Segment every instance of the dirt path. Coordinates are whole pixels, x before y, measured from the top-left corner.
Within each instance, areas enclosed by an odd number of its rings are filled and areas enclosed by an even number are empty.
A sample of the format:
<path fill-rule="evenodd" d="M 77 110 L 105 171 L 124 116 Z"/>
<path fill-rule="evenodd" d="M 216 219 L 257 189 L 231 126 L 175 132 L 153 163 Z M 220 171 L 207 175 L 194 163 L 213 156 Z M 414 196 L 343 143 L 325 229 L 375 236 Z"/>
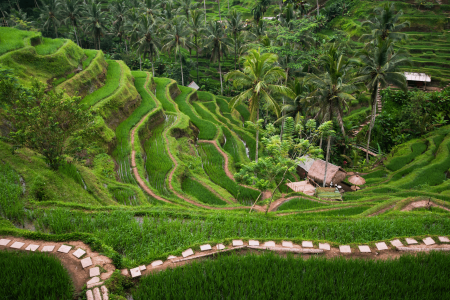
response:
<path fill-rule="evenodd" d="M 131 166 L 133 170 L 133 173 L 140 187 L 147 193 L 151 196 L 156 199 L 164 202 L 173 204 L 174 203 L 157 195 L 146 185 L 144 181 L 141 177 L 136 166 L 136 162 L 135 157 L 136 152 L 134 148 L 134 142 L 136 129 L 144 122 L 149 115 L 159 108 L 159 103 L 155 100 L 156 106 L 156 107 L 144 116 L 133 128 L 131 132 L 131 145 L 132 149 L 131 158 Z M 147 74 L 146 83 L 145 81 L 144 87 L 147 92 L 151 95 L 151 93 L 148 89 L 148 81 L 150 80 L 150 76 L 151 75 Z"/>
<path fill-rule="evenodd" d="M 337 210 L 342 209 L 344 209 L 356 207 L 358 206 L 344 206 L 346 207 L 341 207 L 331 208 L 321 209 L 306 211 L 293 212 L 287 213 L 281 213 L 276 215 L 278 216 L 282 216 L 294 214 L 304 214 L 320 212 L 329 211 Z"/>
<path fill-rule="evenodd" d="M 427 200 L 422 200 L 424 201 L 416 201 L 411 203 L 402 209 L 400 210 L 403 211 L 412 211 L 413 209 L 425 207 L 437 207 L 443 209 L 447 211 L 450 211 L 450 209 L 440 205 L 438 205 L 432 202 Z"/>
<path fill-rule="evenodd" d="M 224 159 L 224 165 L 223 167 L 226 174 L 231 180 L 235 181 L 234 177 L 230 170 L 229 169 L 229 160 L 227 155 L 218 145 L 216 140 L 198 140 L 197 143 L 206 143 L 213 144 L 215 147 L 223 157 Z M 244 187 L 258 191 L 260 191 L 259 190 L 253 187 L 245 185 L 239 184 L 240 185 Z"/>
<path fill-rule="evenodd" d="M 389 206 L 378 211 L 367 216 L 370 217 L 371 217 L 379 215 L 391 209 L 396 205 L 394 204 L 390 206 Z"/>

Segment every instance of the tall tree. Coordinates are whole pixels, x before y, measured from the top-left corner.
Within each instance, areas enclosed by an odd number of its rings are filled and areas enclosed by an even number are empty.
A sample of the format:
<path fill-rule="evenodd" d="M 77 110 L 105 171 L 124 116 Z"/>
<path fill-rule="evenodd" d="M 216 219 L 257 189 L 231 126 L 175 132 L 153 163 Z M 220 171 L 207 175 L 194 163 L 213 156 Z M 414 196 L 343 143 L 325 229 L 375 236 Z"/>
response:
<path fill-rule="evenodd" d="M 138 30 L 139 37 L 137 41 L 134 45 L 137 52 L 140 56 L 143 55 L 144 60 L 146 54 L 147 54 L 152 66 L 152 73 L 155 77 L 154 64 L 154 57 L 159 54 L 160 44 L 158 34 L 158 28 L 157 24 L 153 22 L 150 15 L 142 15 L 141 20 L 138 24 Z"/>
<path fill-rule="evenodd" d="M 266 53 L 262 54 L 257 50 L 250 50 L 244 61 L 244 72 L 236 70 L 226 74 L 225 79 L 232 80 L 235 87 L 244 87 L 249 88 L 240 94 L 232 98 L 229 104 L 230 108 L 235 109 L 236 106 L 244 102 L 249 102 L 250 119 L 255 123 L 259 120 L 259 113 L 260 107 L 264 102 L 268 108 L 274 111 L 278 117 L 280 113 L 280 107 L 273 95 L 284 95 L 294 97 L 293 92 L 288 88 L 284 86 L 275 84 L 281 79 L 285 79 L 285 73 L 283 69 L 275 65 L 278 60 L 278 56 L 271 53 Z M 259 129 L 256 132 L 256 147 L 255 160 L 258 161 L 258 151 Z"/>
<path fill-rule="evenodd" d="M 193 37 L 193 44 L 195 45 L 197 62 L 197 84 L 199 84 L 199 56 L 200 44 L 201 38 L 205 29 L 205 24 L 202 19 L 203 12 L 200 10 L 194 10 L 191 14 L 190 22 L 189 23 L 190 27 Z"/>
<path fill-rule="evenodd" d="M 368 20 L 362 23 L 362 26 L 368 27 L 372 31 L 368 34 L 361 35 L 361 39 L 370 40 L 374 40 L 380 37 L 384 40 L 388 38 L 392 40 L 402 40 L 407 38 L 407 35 L 404 33 L 398 32 L 410 25 L 409 21 L 399 22 L 400 17 L 404 14 L 402 10 L 395 12 L 395 7 L 393 3 L 391 4 L 387 3 L 382 6 L 376 7 L 374 10 L 374 17 L 370 20 Z"/>
<path fill-rule="evenodd" d="M 194 2 L 191 1 L 193 0 L 180 0 L 179 3 L 181 9 L 188 20 L 190 20 L 189 19 L 191 12 L 197 8 L 198 4 Z"/>
<path fill-rule="evenodd" d="M 190 28 L 186 23 L 186 19 L 182 16 L 177 16 L 173 21 L 173 25 L 165 33 L 165 40 L 166 42 L 162 48 L 162 49 L 167 51 L 169 54 L 173 49 L 175 57 L 179 56 L 181 69 L 182 84 L 184 87 L 184 79 L 182 57 L 182 48 L 191 47 L 193 46 L 187 37 L 190 35 Z"/>
<path fill-rule="evenodd" d="M 238 52 L 237 48 L 238 44 L 238 36 L 240 32 L 244 31 L 246 27 L 246 23 L 244 22 L 242 18 L 242 14 L 234 9 L 227 15 L 227 29 L 229 33 L 233 36 L 234 51 L 235 61 L 234 59 L 235 65 L 235 71 L 237 68 L 237 58 Z"/>
<path fill-rule="evenodd" d="M 154 0 L 146 0 L 142 2 L 142 7 L 144 10 L 146 15 L 149 16 L 152 22 L 155 23 L 159 17 L 159 16 L 161 13 L 160 8 L 161 4 L 158 1 Z"/>
<path fill-rule="evenodd" d="M 82 12 L 82 8 L 81 1 L 79 0 L 64 0 L 61 7 L 60 14 L 61 17 L 63 22 L 67 25 L 69 23 L 73 28 L 77 44 L 78 45 L 80 46 L 80 43 L 79 43 L 77 31 L 79 20 L 81 17 Z"/>
<path fill-rule="evenodd" d="M 95 49 L 101 50 L 101 36 L 106 32 L 108 19 L 107 18 L 107 12 L 102 10 L 102 6 L 101 2 L 97 2 L 96 0 L 91 0 L 88 4 L 83 14 L 84 18 L 83 23 L 86 30 L 91 33 L 94 39 Z"/>
<path fill-rule="evenodd" d="M 345 131 L 342 120 L 344 108 L 348 107 L 347 101 L 355 99 L 351 94 L 361 88 L 358 84 L 355 84 L 354 76 L 349 67 L 349 63 L 342 51 L 338 49 L 335 45 L 331 45 L 327 52 L 321 58 L 321 63 L 324 71 L 321 75 L 310 74 L 306 77 L 308 83 L 315 85 L 316 90 L 311 93 L 310 97 L 320 108 L 324 120 L 332 120 L 334 114 L 336 116 L 343 135 L 345 137 Z M 332 134 L 328 135 L 325 177 L 326 177 Z M 323 185 L 324 187 L 326 182 L 324 179 Z"/>
<path fill-rule="evenodd" d="M 377 39 L 374 48 L 369 50 L 363 50 L 359 56 L 363 66 L 360 72 L 361 76 L 355 79 L 364 82 L 366 86 L 371 92 L 371 98 L 372 110 L 367 142 L 366 161 L 370 160 L 368 153 L 372 130 L 375 122 L 377 104 L 376 103 L 379 87 L 383 88 L 391 84 L 395 85 L 405 91 L 407 88 L 407 82 L 404 73 L 399 71 L 399 66 L 411 63 L 405 51 L 401 50 L 394 52 L 394 42 L 390 39 L 385 39 L 384 41 L 381 35 Z"/>
<path fill-rule="evenodd" d="M 211 21 L 206 27 L 205 34 L 206 35 L 205 48 L 210 49 L 211 53 L 210 61 L 214 62 L 218 61 L 219 67 L 219 71 L 221 87 L 221 95 L 223 95 L 223 86 L 221 66 L 221 58 L 226 55 L 229 50 L 231 46 L 231 39 L 226 35 L 222 24 L 218 22 Z"/>
<path fill-rule="evenodd" d="M 42 6 L 41 8 L 40 19 L 43 23 L 43 29 L 48 30 L 49 27 L 53 27 L 55 34 L 56 38 L 58 38 L 58 30 L 57 30 L 60 24 L 60 4 L 59 0 L 47 0 L 45 1 L 41 0 Z"/>
<path fill-rule="evenodd" d="M 64 91 L 58 92 L 51 91 L 45 94 L 45 84 L 33 79 L 32 88 L 28 90 L 12 82 L 13 78 L 6 72 L 0 72 L 0 91 L 7 89 L 13 93 L 7 98 L 1 98 L 8 101 L 5 116 L 12 124 L 13 129 L 10 133 L 8 138 L 12 143 L 32 149 L 43 155 L 51 169 L 56 170 L 64 160 L 64 156 L 69 154 L 74 155 L 83 149 L 83 140 L 92 135 L 92 131 L 90 129 L 94 119 L 90 111 L 82 109 L 80 105 L 81 97 L 70 97 L 65 95 Z M 5 79 L 5 74 L 9 77 Z"/>

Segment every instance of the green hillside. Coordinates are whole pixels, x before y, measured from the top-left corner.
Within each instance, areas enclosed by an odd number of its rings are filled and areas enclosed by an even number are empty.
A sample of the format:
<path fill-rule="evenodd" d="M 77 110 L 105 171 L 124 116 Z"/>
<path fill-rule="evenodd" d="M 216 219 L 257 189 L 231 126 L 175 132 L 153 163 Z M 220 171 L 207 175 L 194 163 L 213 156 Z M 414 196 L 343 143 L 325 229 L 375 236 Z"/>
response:
<path fill-rule="evenodd" d="M 439 89 L 450 83 L 450 73 L 447 59 L 450 4 L 447 0 L 420 6 L 415 2 L 395 1 L 395 10 L 404 10 L 399 22 L 409 21 L 411 25 L 402 31 L 408 39 L 392 41 L 373 38 L 366 53 L 386 50 L 381 59 L 404 53 L 413 65 L 385 66 L 393 77 L 381 73 L 391 86 L 380 80 L 371 85 L 367 61 L 362 60 L 365 43 L 359 38 L 368 31 L 360 25 L 384 2 L 339 0 L 320 1 L 320 15 L 314 11 L 316 3 L 283 3 L 281 20 L 255 22 L 254 5 L 266 10 L 260 17 L 279 15 L 280 2 L 246 1 L 219 2 L 222 22 L 202 29 L 202 46 L 195 50 L 193 32 L 181 37 L 176 34 L 194 25 L 187 21 L 177 29 L 175 20 L 184 20 L 183 2 L 92 2 L 80 12 L 79 26 L 61 19 L 60 27 L 46 25 L 35 9 L 29 9 L 29 19 L 18 22 L 11 7 L 6 9 L 0 28 L 0 239 L 9 239 L 77 245 L 95 260 L 88 270 L 54 250 L 69 272 L 83 272 L 83 279 L 74 280 L 75 292 L 63 275 L 59 290 L 77 299 L 96 292 L 87 271 L 99 267 L 101 286 L 107 287 L 111 299 L 158 299 L 164 295 L 174 298 L 241 298 L 302 298 L 300 291 L 318 298 L 342 284 L 334 297 L 396 297 L 386 292 L 393 287 L 377 277 L 391 278 L 404 294 L 411 283 L 424 285 L 416 293 L 422 299 L 447 297 L 449 255 L 440 253 L 407 255 L 408 251 L 449 250 L 444 238 L 450 233 L 450 89 Z M 294 192 L 286 184 L 307 179 L 298 167 L 305 155 L 330 162 L 347 172 L 341 201 Z M 403 71 L 429 73 L 433 92 L 407 88 Z M 234 54 L 233 34 L 227 22 L 228 5 L 241 13 L 242 34 L 238 52 Z M 13 255 L 1 245 L 0 265 L 12 267 L 8 257 L 29 259 L 33 263 L 47 261 L 51 256 Z M 99 36 L 92 29 L 88 13 L 94 7 L 103 18 Z M 369 160 L 365 151 L 373 102 L 379 108 L 371 135 Z M 219 19 L 218 2 L 205 1 L 208 22 Z M 366 180 L 358 191 L 351 191 L 348 175 L 359 174 Z M 73 132 L 67 133 L 73 114 L 86 118 Z M 197 76 L 197 49 L 199 53 L 199 90 L 188 86 Z M 131 279 L 127 272 L 139 266 L 144 277 Z M 424 269 L 437 275 L 440 289 L 429 289 L 435 280 Z M 58 146 L 57 160 L 51 161 L 47 149 L 53 149 Z M 429 247 L 421 241 L 429 236 L 437 243 Z M 234 255 L 218 254 L 220 244 Z M 42 298 L 58 299 L 44 288 Z M 389 243 L 397 238 L 408 250 Z M 407 238 L 417 239 L 419 246 L 409 246 Z M 344 255 L 339 246 L 349 246 L 352 252 Z M 196 254 L 185 259 L 185 251 L 190 248 Z M 387 251 L 379 250 L 377 243 L 387 243 Z M 368 246 L 372 252 L 364 254 L 359 246 Z M 325 185 L 316 177 L 313 188 Z M 241 56 L 235 73 L 234 56 Z M 116 17 L 121 8 L 126 22 Z M 326 243 L 333 251 L 318 249 Z M 46 1 L 42 9 L 51 9 L 51 3 Z M 19 284 L 5 276 L 11 285 Z M 57 111 L 65 104 L 68 111 Z M 41 140 L 54 142 L 36 145 Z M 59 265 L 52 267 L 62 274 Z M 219 81 L 222 74 L 223 92 Z"/>

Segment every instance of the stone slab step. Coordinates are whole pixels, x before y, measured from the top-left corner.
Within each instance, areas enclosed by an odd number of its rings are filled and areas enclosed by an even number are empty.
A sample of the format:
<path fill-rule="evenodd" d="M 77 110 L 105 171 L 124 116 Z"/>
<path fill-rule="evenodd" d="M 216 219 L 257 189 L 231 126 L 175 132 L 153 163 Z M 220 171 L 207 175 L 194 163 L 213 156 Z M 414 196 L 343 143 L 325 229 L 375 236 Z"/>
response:
<path fill-rule="evenodd" d="M 275 245 L 276 247 L 275 242 L 271 241 L 268 241 L 264 243 L 264 246 L 267 247 L 275 247 Z"/>
<path fill-rule="evenodd" d="M 393 245 L 393 246 L 398 248 L 399 247 L 403 247 L 403 246 L 402 242 L 398 239 L 394 240 L 389 242 Z"/>
<path fill-rule="evenodd" d="M 425 244 L 426 245 L 431 245 L 435 244 L 435 241 L 430 237 L 426 237 L 428 238 L 423 239 L 423 241 Z"/>
<path fill-rule="evenodd" d="M 200 248 L 201 251 L 207 251 L 212 249 L 210 244 L 204 244 L 206 245 L 201 245 Z"/>
<path fill-rule="evenodd" d="M 80 261 L 83 268 L 84 268 L 88 267 L 92 265 L 92 261 L 90 257 L 86 257 L 88 258 L 83 259 Z"/>
<path fill-rule="evenodd" d="M 381 243 L 376 243 L 376 245 L 377 249 L 381 251 L 382 250 L 388 250 L 388 248 L 385 242 L 379 242 Z"/>
<path fill-rule="evenodd" d="M 307 248 L 313 248 L 313 244 L 312 241 L 302 241 L 302 247 Z"/>
<path fill-rule="evenodd" d="M 41 251 L 42 252 L 53 252 L 53 251 L 55 248 L 56 247 L 52 245 L 50 246 L 44 246 Z"/>
<path fill-rule="evenodd" d="M 35 252 L 39 247 L 39 245 L 32 244 L 28 245 L 25 249 L 25 250 Z"/>
<path fill-rule="evenodd" d="M 361 253 L 371 253 L 371 250 L 369 246 L 365 245 L 360 245 L 362 246 L 358 246 L 359 249 Z"/>
<path fill-rule="evenodd" d="M 157 267 L 163 264 L 163 261 L 162 260 L 158 260 L 151 263 L 152 268 L 153 267 Z"/>
<path fill-rule="evenodd" d="M 75 257 L 79 258 L 83 256 L 85 253 L 86 255 L 86 251 L 85 251 L 80 248 L 76 250 L 73 254 Z"/>
<path fill-rule="evenodd" d="M 341 245 L 340 247 L 339 245 L 340 252 L 343 253 L 351 253 L 351 247 L 347 245 Z"/>
<path fill-rule="evenodd" d="M 293 243 L 289 241 L 282 241 L 282 246 L 284 247 L 293 248 Z"/>
<path fill-rule="evenodd" d="M 418 244 L 418 243 L 415 239 L 409 238 L 407 238 L 405 239 L 407 244 L 409 245 L 414 244 Z"/>
<path fill-rule="evenodd" d="M 97 287 L 95 288 L 94 288 L 93 292 L 94 296 L 94 300 L 102 300 L 102 298 L 100 293 L 100 289 Z"/>
<path fill-rule="evenodd" d="M 0 239 L 0 246 L 7 246 L 11 240 L 5 239 Z"/>
<path fill-rule="evenodd" d="M 192 249 L 190 248 L 188 249 L 183 252 L 182 253 L 183 258 L 185 258 L 189 256 L 194 255 L 194 253 Z"/>
<path fill-rule="evenodd" d="M 10 248 L 19 249 L 23 247 L 25 243 L 19 242 L 14 242 L 10 247 Z"/>
<path fill-rule="evenodd" d="M 107 286 L 101 286 L 101 291 L 103 300 L 109 300 L 108 291 L 109 290 L 105 287 Z"/>
<path fill-rule="evenodd" d="M 260 243 L 258 242 L 260 241 L 254 240 L 249 240 L 249 246 L 259 246 Z"/>
<path fill-rule="evenodd" d="M 327 243 L 319 243 L 319 249 L 323 250 L 327 250 L 327 251 L 331 250 L 331 248 L 329 244 Z"/>
<path fill-rule="evenodd" d="M 100 276 L 100 271 L 99 267 L 93 267 L 95 268 L 91 268 L 89 271 L 90 278 L 91 277 Z"/>
<path fill-rule="evenodd" d="M 63 245 L 56 251 L 63 253 L 69 253 L 69 252 L 72 248 L 72 246 Z"/>
<path fill-rule="evenodd" d="M 217 250 L 221 250 L 225 249 L 225 246 L 222 244 L 217 244 L 216 247 Z"/>
<path fill-rule="evenodd" d="M 138 277 L 141 276 L 141 272 L 139 268 L 139 267 L 131 269 L 130 268 L 130 273 L 132 278 Z"/>
<path fill-rule="evenodd" d="M 233 240 L 232 243 L 233 247 L 240 246 L 244 245 L 243 244 L 243 241 L 241 240 Z"/>
<path fill-rule="evenodd" d="M 439 238 L 438 236 L 439 241 L 445 243 L 450 243 L 450 241 L 448 237 L 444 237 L 440 236 Z"/>

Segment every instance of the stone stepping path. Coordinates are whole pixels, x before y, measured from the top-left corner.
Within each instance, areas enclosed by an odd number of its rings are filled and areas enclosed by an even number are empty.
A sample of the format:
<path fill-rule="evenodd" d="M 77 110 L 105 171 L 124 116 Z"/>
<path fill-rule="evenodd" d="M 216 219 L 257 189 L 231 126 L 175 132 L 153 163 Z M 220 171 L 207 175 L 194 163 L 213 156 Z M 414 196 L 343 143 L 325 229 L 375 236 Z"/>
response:
<path fill-rule="evenodd" d="M 0 245 L 12 249 L 36 252 L 40 248 L 41 252 L 66 254 L 75 256 L 80 262 L 83 270 L 93 265 L 91 257 L 88 257 L 81 259 L 86 253 L 86 251 L 80 248 L 74 251 L 70 254 L 70 250 L 74 250 L 74 246 L 66 245 L 65 244 L 61 245 L 56 249 L 57 245 L 46 245 L 30 243 L 32 241 L 21 242 L 23 241 L 13 241 L 9 239 L 0 238 Z M 89 300 L 109 300 L 109 294 L 107 289 L 100 277 L 107 279 L 112 274 L 112 270 L 108 276 L 102 276 L 108 273 L 101 274 L 99 266 L 88 269 L 90 279 L 86 283 L 87 290 L 86 293 L 86 298 Z"/>
<path fill-rule="evenodd" d="M 277 246 L 274 241 L 267 241 L 261 246 L 259 240 L 249 240 L 247 246 L 243 240 L 232 240 L 232 247 L 226 249 L 224 244 L 218 244 L 213 247 L 209 244 L 200 245 L 201 252 L 197 254 L 190 248 L 182 252 L 182 259 L 172 255 L 167 258 L 167 262 L 172 263 L 176 263 L 208 256 L 221 252 L 231 251 L 246 248 L 297 253 L 319 254 L 332 249 L 329 243 L 319 243 L 319 249 L 314 248 L 313 241 L 302 241 L 302 246 L 295 245 L 290 241 L 282 241 L 281 246 Z M 108 291 L 100 277 L 105 278 L 100 271 L 100 267 L 96 266 L 89 269 L 89 279 L 86 284 L 88 289 L 86 293 L 87 299 L 100 300 L 108 299 Z M 398 238 L 389 242 L 398 250 L 403 251 L 450 251 L 450 247 L 404 247 L 402 242 Z M 29 244 L 24 248 L 25 243 L 14 240 L 12 244 L 10 239 L 0 239 L 0 246 L 16 249 L 30 251 L 36 251 L 41 246 L 36 244 Z M 85 250 L 79 248 L 70 254 L 81 260 L 80 261 L 83 270 L 93 265 L 91 257 L 81 258 L 86 254 Z M 121 270 L 121 274 L 134 278 L 142 276 L 142 272 L 147 270 L 145 264 L 135 268 Z M 73 246 L 61 245 L 55 252 L 66 254 L 73 250 Z M 339 253 L 348 254 L 352 253 L 350 245 L 339 245 Z M 367 245 L 359 245 L 358 248 L 360 253 L 372 253 L 371 248 Z M 56 245 L 44 245 L 41 250 L 43 252 L 54 252 Z M 155 268 L 164 265 L 164 261 L 158 260 L 151 263 L 147 268 Z M 380 242 L 375 244 L 377 250 L 387 250 L 389 249 L 385 242 Z M 430 237 L 423 239 L 423 243 L 427 246 L 435 245 L 437 243 Z M 405 238 L 407 245 L 416 245 L 420 243 L 412 238 Z M 438 237 L 440 243 L 450 243 L 450 239 L 444 235 Z M 209 252 L 201 253 L 205 251 Z"/>

